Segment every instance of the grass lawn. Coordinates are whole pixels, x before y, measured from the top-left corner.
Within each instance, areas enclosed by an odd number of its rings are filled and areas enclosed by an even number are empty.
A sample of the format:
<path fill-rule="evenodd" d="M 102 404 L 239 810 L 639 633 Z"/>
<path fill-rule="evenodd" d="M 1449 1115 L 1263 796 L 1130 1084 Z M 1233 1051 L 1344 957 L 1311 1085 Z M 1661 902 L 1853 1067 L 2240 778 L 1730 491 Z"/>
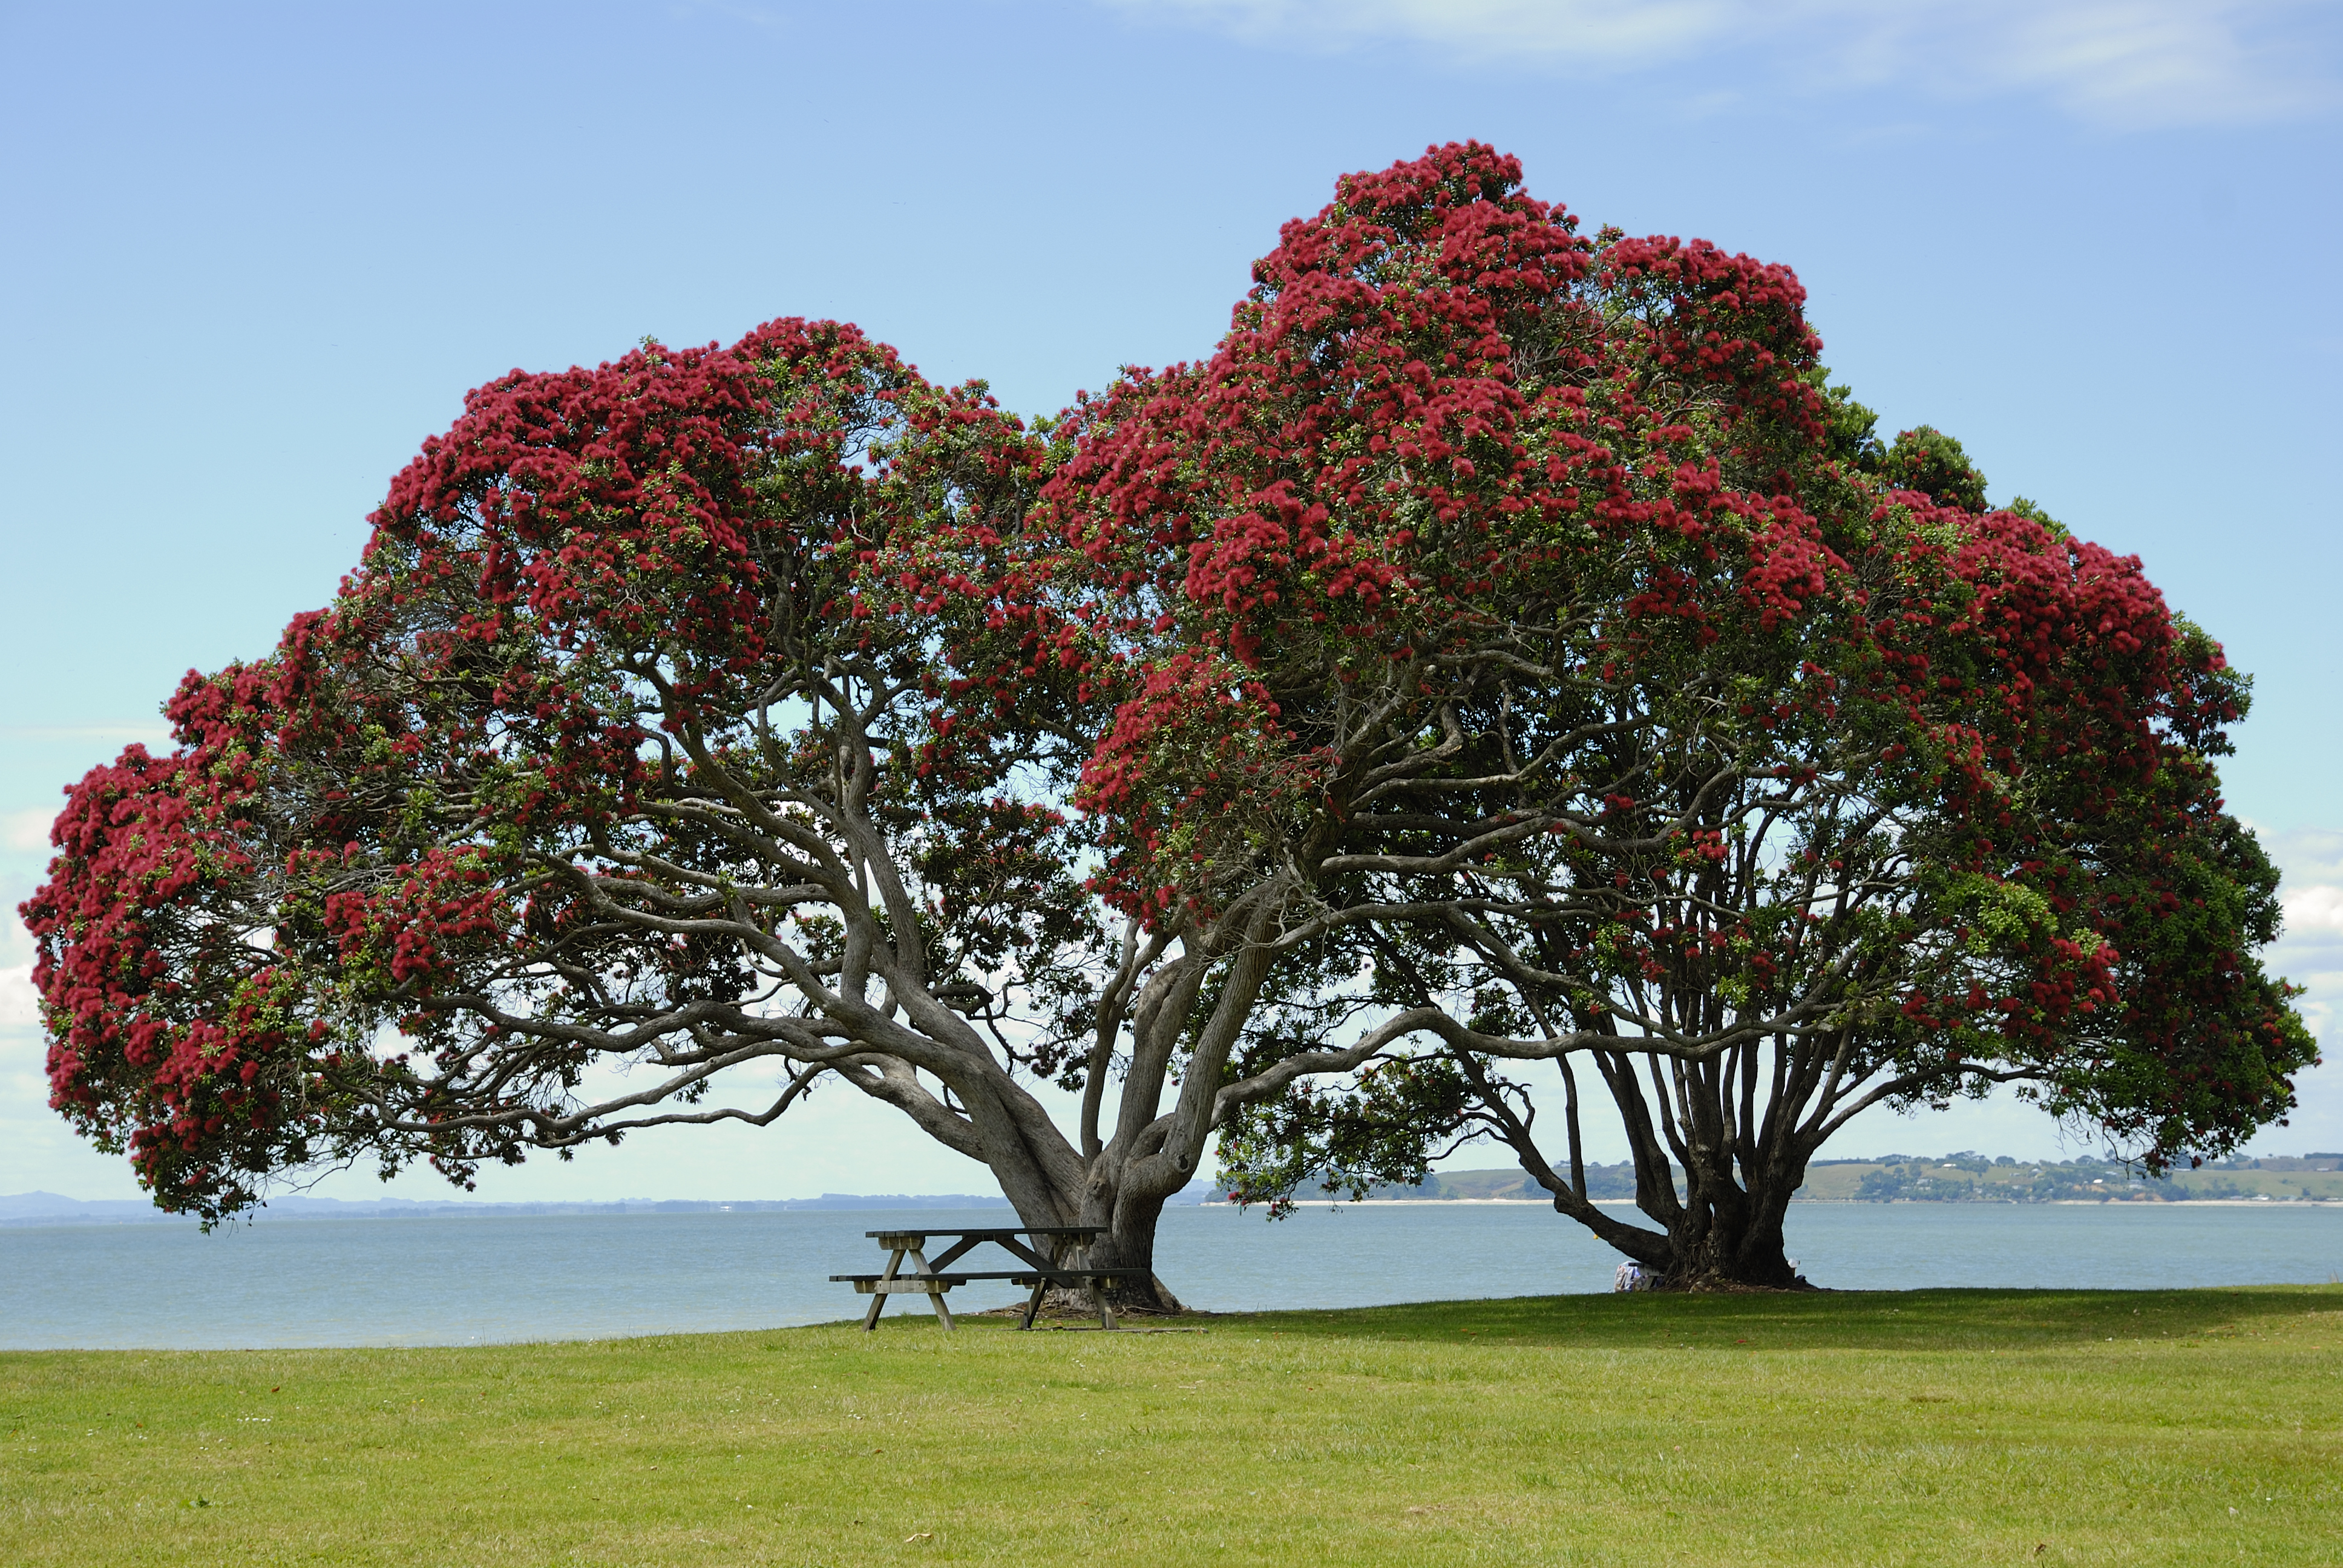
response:
<path fill-rule="evenodd" d="M 841 1326 L 722 1335 L 461 1349 L 194 1352 L 15 1352 L 0 1355 L 0 1563 L 23 1564 L 1256 1563 L 2343 1563 L 2343 1287 L 2157 1292 L 1936 1292 L 1775 1297 L 1575 1296 L 1208 1319 L 1202 1333 L 1014 1332 L 978 1318 L 946 1336 L 924 1312 L 893 1312 L 875 1337 Z"/>

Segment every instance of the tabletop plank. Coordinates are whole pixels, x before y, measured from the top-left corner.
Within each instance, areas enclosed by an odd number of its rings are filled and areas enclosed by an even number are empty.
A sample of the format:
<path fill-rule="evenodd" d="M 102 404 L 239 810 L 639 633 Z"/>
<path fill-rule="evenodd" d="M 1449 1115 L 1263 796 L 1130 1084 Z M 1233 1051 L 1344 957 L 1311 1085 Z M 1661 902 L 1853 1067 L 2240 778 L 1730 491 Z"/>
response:
<path fill-rule="evenodd" d="M 1029 1226 L 959 1229 L 948 1227 L 923 1226 L 916 1228 L 901 1227 L 882 1231 L 866 1231 L 866 1237 L 880 1240 L 899 1235 L 961 1236 L 1037 1235 L 1094 1237 L 1106 1233 L 1108 1228 L 1101 1226 Z"/>

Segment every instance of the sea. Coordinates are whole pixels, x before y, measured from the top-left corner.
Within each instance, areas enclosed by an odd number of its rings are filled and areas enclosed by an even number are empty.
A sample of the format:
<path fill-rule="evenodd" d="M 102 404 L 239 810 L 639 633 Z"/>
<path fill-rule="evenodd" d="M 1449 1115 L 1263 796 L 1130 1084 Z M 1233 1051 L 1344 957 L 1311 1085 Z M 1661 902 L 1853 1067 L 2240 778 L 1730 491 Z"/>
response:
<path fill-rule="evenodd" d="M 452 1345 L 766 1329 L 855 1317 L 867 1302 L 830 1274 L 876 1271 L 884 1260 L 867 1231 L 995 1226 L 1011 1219 L 1006 1211 L 899 1210 L 699 1211 L 275 1220 L 203 1231 L 183 1224 L 55 1224 L 0 1227 L 0 1349 Z M 2137 1289 L 2338 1281 L 2343 1274 L 2343 1203 L 2039 1204 L 1806 1202 L 1789 1211 L 1789 1251 L 1814 1283 L 1855 1291 L 1966 1286 Z M 1304 1207 L 1282 1221 L 1218 1204 L 1167 1209 L 1158 1238 L 1158 1276 L 1189 1305 L 1222 1312 L 1608 1292 L 1619 1257 L 1546 1206 L 1524 1203 L 1401 1201 Z M 1009 1304 L 1020 1294 L 1008 1284 L 971 1284 L 951 1293 L 956 1312 Z M 929 1315 L 924 1302 L 899 1297 L 888 1310 Z M 963 1267 L 1008 1268 L 980 1250 Z"/>

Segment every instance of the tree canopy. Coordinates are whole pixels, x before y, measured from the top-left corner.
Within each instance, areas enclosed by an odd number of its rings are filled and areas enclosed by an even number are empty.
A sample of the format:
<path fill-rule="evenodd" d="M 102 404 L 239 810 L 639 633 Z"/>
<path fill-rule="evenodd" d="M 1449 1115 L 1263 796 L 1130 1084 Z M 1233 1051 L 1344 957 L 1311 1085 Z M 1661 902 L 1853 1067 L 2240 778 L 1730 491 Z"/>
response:
<path fill-rule="evenodd" d="M 1091 1264 L 1150 1265 L 1155 1215 L 1221 1133 L 1223 1171 L 1249 1199 L 1412 1174 L 1461 1136 L 1505 1141 L 1567 1213 L 1678 1282 L 1788 1282 L 1780 1211 L 1819 1145 L 1866 1105 L 1933 1103 L 2008 1081 L 2159 1162 L 2224 1151 L 2286 1110 L 2310 1038 L 2254 950 L 2277 935 L 2276 872 L 2221 801 L 2216 769 L 2247 684 L 2127 558 L 2070 537 L 2031 502 L 1995 510 L 1959 443 L 1926 426 L 1888 442 L 1824 369 L 1794 274 L 1701 242 L 1599 233 L 1525 194 L 1516 162 L 1475 143 L 1343 179 L 1324 212 L 1288 225 L 1210 358 L 1143 372 L 1029 429 L 975 385 L 940 389 L 850 326 L 779 320 L 724 348 L 645 348 L 594 369 L 499 377 L 394 481 L 360 568 L 266 658 L 182 683 L 167 757 L 133 748 L 70 791 L 48 884 L 30 901 L 56 1105 L 100 1146 L 126 1151 L 159 1202 L 217 1218 L 256 1201 L 272 1173 L 329 1160 L 429 1161 L 450 1176 L 662 1123 L 772 1121 L 825 1080 L 859 1089 L 991 1169 L 1028 1223 L 1107 1226 Z M 1634 1150 L 1644 1227 L 1596 1209 L 1583 1181 L 1581 1069 L 1602 1081 Z M 1555 1062 L 1568 1156 L 1550 1161 L 1523 1063 Z M 1035 1091 L 1051 1080 L 1083 1097 L 1070 1132 Z"/>
<path fill-rule="evenodd" d="M 1697 243 L 1598 235 L 1519 193 L 1517 167 L 1484 148 L 1454 148 L 1344 186 L 1319 220 L 1291 226 L 1218 358 L 1119 388 L 1084 448 L 1107 506 L 1091 548 L 1121 555 L 1166 608 L 1158 711 L 1195 715 L 1226 768 L 1126 725 L 1121 743 L 1151 779 L 1122 865 L 1221 856 L 1220 880 L 1282 874 L 1294 885 L 1282 940 L 1332 943 L 1383 1016 L 1347 1053 L 1363 1072 L 1347 1096 L 1302 1081 L 1222 1146 L 1241 1191 L 1280 1199 L 1310 1172 L 1403 1179 L 1455 1135 L 1490 1131 L 1512 1143 L 1568 1212 L 1674 1276 L 1786 1282 L 1778 1219 L 1814 1149 L 1866 1105 L 1929 1102 L 2007 1081 L 2127 1144 L 2150 1164 L 2227 1148 L 2290 1104 L 2289 1077 L 2315 1054 L 2285 987 L 2250 956 L 2277 933 L 2276 872 L 2221 802 L 2214 767 L 2247 691 L 2210 638 L 2170 613 L 2137 561 L 2069 537 L 2036 509 L 1992 510 L 1959 444 L 1925 427 L 1880 449 L 1866 414 L 1828 386 L 1790 273 Z M 1579 1162 L 1574 1059 L 1597 1070 L 1636 1149 L 1653 1231 L 1607 1216 L 1544 1160 L 1525 1092 L 1492 1062 L 1560 1061 L 1572 1165 Z"/>

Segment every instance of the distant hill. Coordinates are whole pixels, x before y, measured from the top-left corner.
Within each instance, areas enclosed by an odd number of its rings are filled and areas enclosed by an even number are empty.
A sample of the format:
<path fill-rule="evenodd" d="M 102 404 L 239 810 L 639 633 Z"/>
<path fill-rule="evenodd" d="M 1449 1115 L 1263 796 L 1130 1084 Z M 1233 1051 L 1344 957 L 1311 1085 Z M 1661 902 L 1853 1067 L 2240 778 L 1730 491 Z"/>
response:
<path fill-rule="evenodd" d="M 2150 1181 L 2141 1171 L 2115 1161 L 2086 1158 L 2061 1161 L 2024 1161 L 1961 1151 L 1934 1158 L 1890 1154 L 1869 1160 L 1816 1161 L 1795 1196 L 1797 1201 L 2180 1201 L 2197 1200 L 2343 1201 L 2343 1155 L 2329 1153 L 2228 1161 Z M 1545 1191 L 1518 1168 L 1434 1172 L 1417 1187 L 1375 1185 L 1366 1195 L 1369 1201 L 1498 1201 L 1551 1202 Z M 1631 1162 L 1586 1166 L 1588 1197 L 1599 1201 L 1632 1201 L 1635 1191 Z M 1294 1194 L 1300 1201 L 1349 1201 L 1347 1186 L 1331 1193 L 1312 1183 Z M 1225 1203 L 1226 1191 L 1215 1189 L 1209 1201 Z"/>
<path fill-rule="evenodd" d="M 1518 1167 L 1508 1169 L 1439 1171 L 1413 1188 L 1377 1183 L 1366 1192 L 1367 1201 L 1485 1201 L 1551 1202 L 1551 1196 Z M 1633 1164 L 1624 1161 L 1610 1166 L 1593 1164 L 1586 1167 L 1588 1195 L 1597 1200 L 1631 1199 L 1635 1195 Z M 1331 1194 L 1313 1183 L 1295 1192 L 1299 1201 L 1348 1201 L 1351 1193 L 1346 1186 Z M 1214 1189 L 1209 1201 L 1227 1202 L 1225 1190 Z"/>
<path fill-rule="evenodd" d="M 160 1221 L 174 1218 L 160 1213 L 146 1200 L 118 1200 L 82 1201 L 43 1191 L 0 1196 L 0 1223 L 101 1220 L 136 1221 L 150 1216 Z"/>

